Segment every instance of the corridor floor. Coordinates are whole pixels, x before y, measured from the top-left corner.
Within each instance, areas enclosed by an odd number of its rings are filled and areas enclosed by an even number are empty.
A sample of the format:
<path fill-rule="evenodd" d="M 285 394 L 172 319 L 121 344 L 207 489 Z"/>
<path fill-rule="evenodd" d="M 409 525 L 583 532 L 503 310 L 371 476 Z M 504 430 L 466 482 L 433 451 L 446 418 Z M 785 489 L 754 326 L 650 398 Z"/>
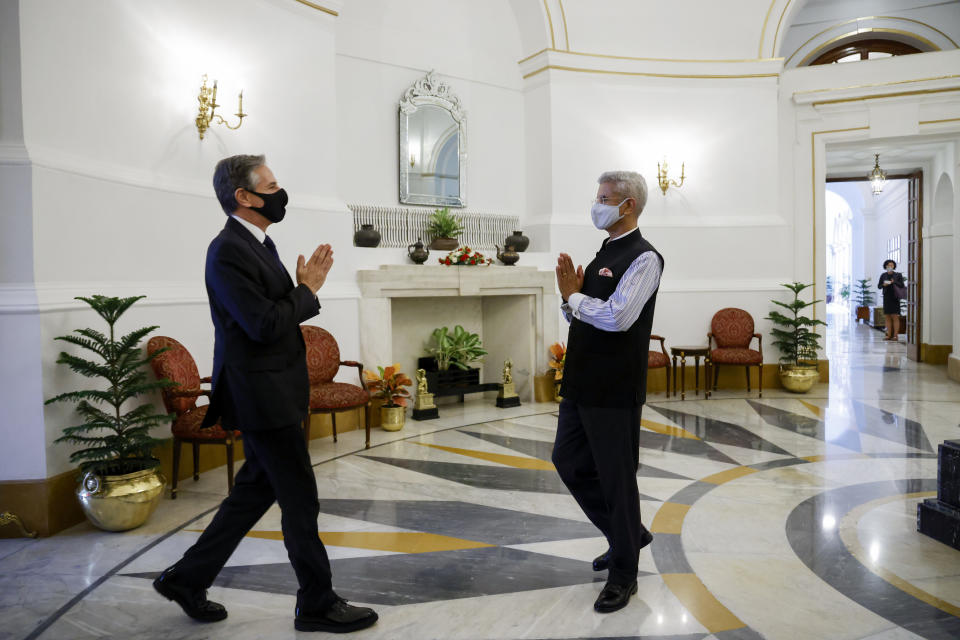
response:
<path fill-rule="evenodd" d="M 641 556 L 639 592 L 624 611 L 599 615 L 591 607 L 605 577 L 591 570 L 590 560 L 607 547 L 560 482 L 549 460 L 557 421 L 554 403 L 499 410 L 488 399 L 444 409 L 440 421 L 409 422 L 400 433 L 374 432 L 374 447 L 364 451 L 358 431 L 310 443 L 321 499 L 320 532 L 332 558 L 335 586 L 342 597 L 377 608 L 381 621 L 353 637 L 394 639 L 629 638 L 688 640 L 715 639 L 960 639 L 960 552 L 916 533 L 916 503 L 936 493 L 936 444 L 960 437 L 960 385 L 946 379 L 944 368 L 907 361 L 904 344 L 883 343 L 881 333 L 836 316 L 828 342 L 830 381 L 801 396 L 768 389 L 763 396 L 722 390 L 707 401 L 688 393 L 686 402 L 654 394 L 644 409 L 639 485 L 643 518 L 656 537 Z M 0 540 L 0 638 L 292 638 L 296 582 L 282 542 L 279 509 L 272 508 L 241 545 L 209 594 L 230 610 L 226 622 L 198 625 L 153 592 L 150 581 L 197 538 L 223 496 L 222 468 L 183 483 L 179 500 L 165 499 L 147 526 L 124 534 L 103 533 L 83 524 L 46 540 Z"/>

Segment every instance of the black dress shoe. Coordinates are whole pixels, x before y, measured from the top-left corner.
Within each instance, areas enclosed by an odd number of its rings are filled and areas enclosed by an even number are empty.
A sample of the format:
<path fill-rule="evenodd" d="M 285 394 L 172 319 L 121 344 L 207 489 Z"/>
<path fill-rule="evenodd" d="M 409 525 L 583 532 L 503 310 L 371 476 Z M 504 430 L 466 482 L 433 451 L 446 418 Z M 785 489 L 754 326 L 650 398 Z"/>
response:
<path fill-rule="evenodd" d="M 593 571 L 600 571 L 607 570 L 609 567 L 611 550 L 609 547 L 606 552 L 593 560 Z M 639 548 L 641 550 L 650 544 L 653 540 L 653 536 L 646 528 L 641 536 Z"/>
<path fill-rule="evenodd" d="M 629 585 L 621 585 L 609 582 L 605 586 L 601 592 L 594 605 L 594 609 L 600 613 L 608 613 L 616 611 L 625 607 L 628 603 L 630 597 L 637 592 L 637 583 L 634 579 Z"/>
<path fill-rule="evenodd" d="M 305 612 L 298 607 L 294 625 L 296 630 L 309 632 L 316 631 L 335 633 L 346 633 L 364 629 L 373 625 L 378 620 L 378 616 L 371 608 L 359 607 L 348 604 L 346 600 L 339 598 L 327 610 L 317 613 Z"/>
<path fill-rule="evenodd" d="M 174 569 L 166 569 L 153 583 L 154 589 L 162 596 L 177 603 L 189 617 L 202 622 L 214 622 L 226 619 L 228 614 L 223 605 L 207 600 L 206 590 L 187 587 L 175 583 Z"/>

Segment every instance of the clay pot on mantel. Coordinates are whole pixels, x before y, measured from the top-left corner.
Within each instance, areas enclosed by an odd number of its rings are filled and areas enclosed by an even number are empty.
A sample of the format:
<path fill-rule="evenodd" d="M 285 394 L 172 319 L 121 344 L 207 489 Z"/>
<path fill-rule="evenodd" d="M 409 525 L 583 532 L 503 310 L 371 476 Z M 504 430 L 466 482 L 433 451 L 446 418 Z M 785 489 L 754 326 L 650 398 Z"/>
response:
<path fill-rule="evenodd" d="M 504 242 L 505 246 L 513 246 L 517 252 L 523 252 L 528 248 L 530 241 L 528 237 L 523 235 L 522 231 L 515 230 L 512 235 L 506 238 Z"/>
<path fill-rule="evenodd" d="M 417 242 L 408 246 L 408 257 L 416 264 L 422 264 L 429 258 L 429 251 L 424 246 L 420 238 L 418 238 Z"/>
<path fill-rule="evenodd" d="M 355 232 L 354 239 L 355 246 L 373 248 L 378 246 L 381 240 L 381 233 L 375 229 L 372 224 L 362 224 L 360 229 Z"/>
<path fill-rule="evenodd" d="M 457 249 L 459 245 L 458 239 L 446 237 L 435 237 L 430 244 L 428 248 L 444 251 L 451 251 Z"/>

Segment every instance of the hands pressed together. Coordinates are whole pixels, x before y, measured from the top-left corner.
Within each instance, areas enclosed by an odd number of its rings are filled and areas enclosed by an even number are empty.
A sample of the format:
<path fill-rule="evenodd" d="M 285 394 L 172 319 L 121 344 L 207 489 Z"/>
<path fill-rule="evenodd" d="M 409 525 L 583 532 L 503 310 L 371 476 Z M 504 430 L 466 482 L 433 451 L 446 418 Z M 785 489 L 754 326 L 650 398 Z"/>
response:
<path fill-rule="evenodd" d="M 298 284 L 305 284 L 315 295 L 322 286 L 333 264 L 333 251 L 330 244 L 320 244 L 308 260 L 302 255 L 298 256 L 296 275 Z"/>
<path fill-rule="evenodd" d="M 571 258 L 568 254 L 561 253 L 559 257 L 556 269 L 556 273 L 557 283 L 563 300 L 567 301 L 570 295 L 581 291 L 584 279 L 584 273 L 582 265 L 575 267 Z"/>

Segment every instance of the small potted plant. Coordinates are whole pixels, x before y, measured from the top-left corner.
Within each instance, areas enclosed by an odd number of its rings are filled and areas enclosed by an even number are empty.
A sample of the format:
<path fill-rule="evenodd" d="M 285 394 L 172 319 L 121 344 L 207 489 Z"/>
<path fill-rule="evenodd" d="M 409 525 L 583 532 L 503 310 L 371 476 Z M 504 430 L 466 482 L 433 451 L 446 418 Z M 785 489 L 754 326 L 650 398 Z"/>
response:
<path fill-rule="evenodd" d="M 93 328 L 79 329 L 72 334 L 54 338 L 94 353 L 96 359 L 88 359 L 61 351 L 57 361 L 82 376 L 103 382 L 95 388 L 66 392 L 49 399 L 45 404 L 64 401 L 74 402 L 82 423 L 63 428 L 64 435 L 54 441 L 81 446 L 70 455 L 71 462 L 80 464 L 80 485 L 76 491 L 83 511 L 92 524 L 104 530 L 117 531 L 132 529 L 143 524 L 155 509 L 163 491 L 165 481 L 159 471 L 160 462 L 153 455 L 153 449 L 163 441 L 150 436 L 151 429 L 168 421 L 169 415 L 156 412 L 151 404 L 129 405 L 136 397 L 174 385 L 168 380 L 149 381 L 144 367 L 163 350 L 145 356 L 139 346 L 142 339 L 158 327 L 152 326 L 137 329 L 121 337 L 116 336 L 115 327 L 122 314 L 144 296 L 121 298 L 95 295 L 75 298 L 88 304 L 109 326 L 108 336 Z"/>
<path fill-rule="evenodd" d="M 405 374 L 401 372 L 399 362 L 385 368 L 377 366 L 379 374 L 368 370 L 364 371 L 368 389 L 372 391 L 373 397 L 384 399 L 384 404 L 380 407 L 382 429 L 389 431 L 398 431 L 404 426 L 406 404 L 410 394 L 407 388 L 413 384 L 412 380 Z"/>
<path fill-rule="evenodd" d="M 840 296 L 844 304 L 848 304 L 851 293 L 850 284 L 845 282 L 841 287 L 840 292 Z"/>
<path fill-rule="evenodd" d="M 480 335 L 465 330 L 461 325 L 457 325 L 452 332 L 446 327 L 436 328 L 431 335 L 431 344 L 426 351 L 432 355 L 418 359 L 418 366 L 426 371 L 428 383 L 432 392 L 441 393 L 459 387 L 470 387 L 480 384 L 480 369 L 469 365 L 480 360 L 488 353 L 483 349 Z"/>
<path fill-rule="evenodd" d="M 446 251 L 456 249 L 459 243 L 457 239 L 464 231 L 461 221 L 455 215 L 451 214 L 448 207 L 435 210 L 428 221 L 427 231 L 433 240 L 428 248 Z"/>
<path fill-rule="evenodd" d="M 801 393 L 809 391 L 819 379 L 817 356 L 820 345 L 820 335 L 814 331 L 818 325 L 826 326 L 826 322 L 809 318 L 800 314 L 803 310 L 816 304 L 819 300 L 806 302 L 799 299 L 800 293 L 812 285 L 795 282 L 781 285 L 795 294 L 793 300 L 788 303 L 775 300 L 770 301 L 787 310 L 789 315 L 773 310 L 766 319 L 771 320 L 775 326 L 771 332 L 774 338 L 773 343 L 781 352 L 779 373 L 782 386 L 790 391 Z"/>
<path fill-rule="evenodd" d="M 874 294 L 870 284 L 870 280 L 866 279 L 859 279 L 856 291 L 854 292 L 857 304 L 856 311 L 856 321 L 863 320 L 870 323 L 870 308 L 874 303 Z"/>

